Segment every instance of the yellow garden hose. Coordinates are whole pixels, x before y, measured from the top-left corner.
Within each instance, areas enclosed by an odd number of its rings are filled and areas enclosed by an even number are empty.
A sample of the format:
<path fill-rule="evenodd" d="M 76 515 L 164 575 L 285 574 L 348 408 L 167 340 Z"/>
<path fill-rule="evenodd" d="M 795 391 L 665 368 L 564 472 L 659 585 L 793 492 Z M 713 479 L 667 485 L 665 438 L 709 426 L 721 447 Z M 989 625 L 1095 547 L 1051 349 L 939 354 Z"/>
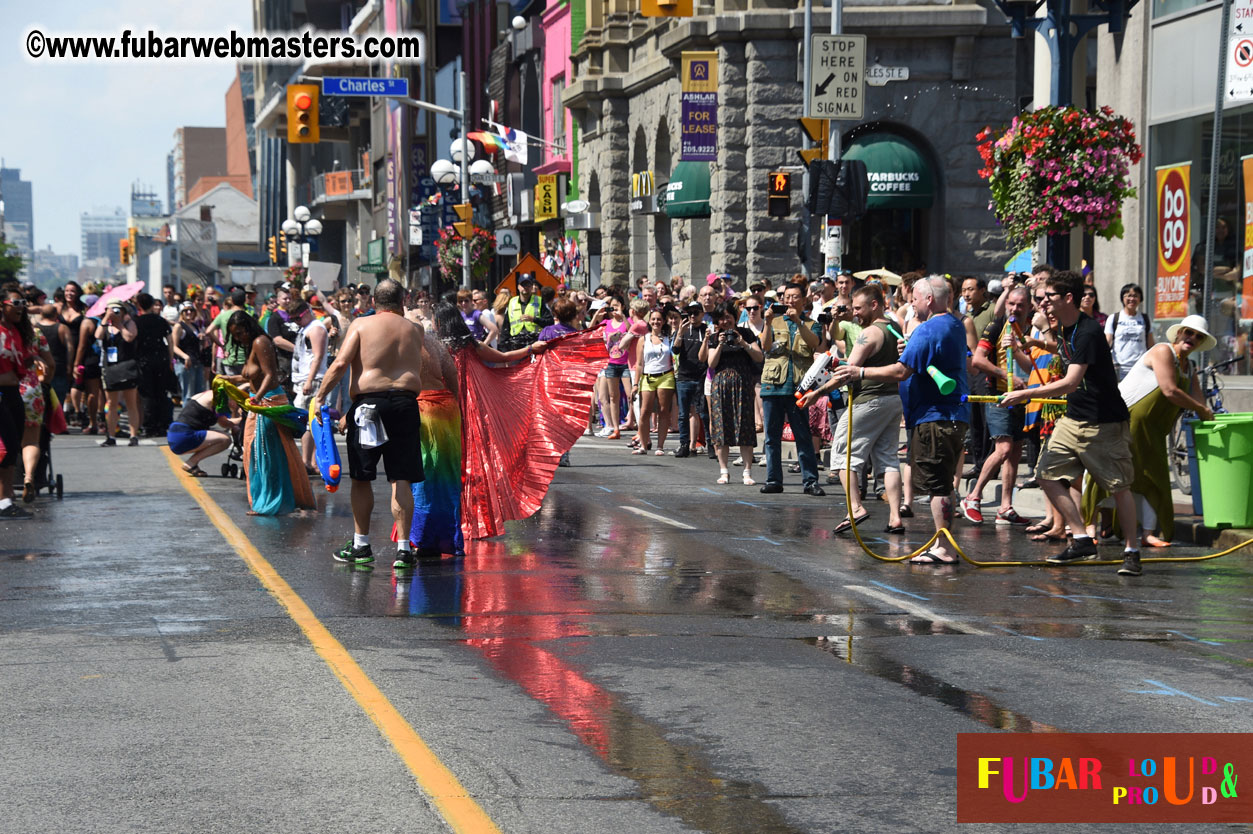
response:
<path fill-rule="evenodd" d="M 1069 567 L 1077 565 L 1086 566 L 1113 566 L 1122 564 L 1122 560 L 1088 560 L 1060 565 L 1051 564 L 1042 560 L 1020 561 L 982 561 L 971 558 L 962 548 L 948 528 L 939 528 L 918 550 L 899 556 L 883 556 L 871 550 L 860 535 L 856 520 L 851 510 L 851 449 L 853 430 L 853 403 L 849 397 L 845 461 L 843 484 L 851 529 L 858 544 L 865 553 L 877 560 L 884 562 L 900 562 L 911 559 L 928 550 L 943 534 L 964 561 L 978 568 L 1009 567 Z M 1141 557 L 1141 563 L 1180 563 L 1206 561 L 1228 555 L 1253 543 L 1253 537 L 1230 548 L 1207 555 L 1180 557 Z M 968 402 L 999 401 L 999 397 L 968 397 Z"/>

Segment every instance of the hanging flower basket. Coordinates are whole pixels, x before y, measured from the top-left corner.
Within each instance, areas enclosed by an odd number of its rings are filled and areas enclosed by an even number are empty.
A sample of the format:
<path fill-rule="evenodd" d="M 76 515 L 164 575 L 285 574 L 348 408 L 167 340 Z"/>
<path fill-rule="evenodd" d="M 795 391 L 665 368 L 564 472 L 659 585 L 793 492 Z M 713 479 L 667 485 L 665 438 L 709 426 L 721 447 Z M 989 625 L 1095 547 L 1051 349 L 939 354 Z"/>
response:
<path fill-rule="evenodd" d="M 459 281 L 463 268 L 463 260 L 462 237 L 449 228 L 443 228 L 440 232 L 436 247 L 439 266 L 444 275 Z M 486 229 L 476 227 L 470 241 L 470 259 L 472 280 L 481 281 L 486 280 L 496 249 L 496 243 L 494 235 Z"/>
<path fill-rule="evenodd" d="M 1066 234 L 1079 225 L 1106 239 L 1121 238 L 1125 230 L 1120 216 L 1123 200 L 1137 196 L 1128 174 L 1129 167 L 1144 157 L 1130 121 L 1115 114 L 1109 106 L 1093 112 L 1070 107 L 1047 107 L 1015 117 L 1008 126 L 997 131 L 987 126 L 975 136 L 984 166 L 978 174 L 989 182 L 992 197 L 989 204 L 1016 250 L 1033 244 L 1041 234 Z"/>
<path fill-rule="evenodd" d="M 306 267 L 300 264 L 296 264 L 285 269 L 283 274 L 285 281 L 290 283 L 296 292 L 300 292 L 306 283 L 308 272 Z"/>

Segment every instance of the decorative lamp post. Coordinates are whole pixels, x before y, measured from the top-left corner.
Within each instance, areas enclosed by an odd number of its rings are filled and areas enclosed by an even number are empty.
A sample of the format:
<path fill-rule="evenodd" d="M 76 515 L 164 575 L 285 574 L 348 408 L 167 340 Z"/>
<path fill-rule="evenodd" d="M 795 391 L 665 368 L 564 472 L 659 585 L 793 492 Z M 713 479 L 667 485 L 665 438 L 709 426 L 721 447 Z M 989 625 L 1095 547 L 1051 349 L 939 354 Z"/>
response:
<path fill-rule="evenodd" d="M 309 240 L 321 234 L 323 226 L 320 220 L 311 217 L 311 211 L 306 207 L 302 205 L 296 207 L 293 213 L 293 218 L 284 221 L 281 227 L 283 232 L 287 238 L 296 241 L 300 248 L 296 254 L 289 248 L 289 266 L 300 265 L 307 265 L 309 261 Z"/>

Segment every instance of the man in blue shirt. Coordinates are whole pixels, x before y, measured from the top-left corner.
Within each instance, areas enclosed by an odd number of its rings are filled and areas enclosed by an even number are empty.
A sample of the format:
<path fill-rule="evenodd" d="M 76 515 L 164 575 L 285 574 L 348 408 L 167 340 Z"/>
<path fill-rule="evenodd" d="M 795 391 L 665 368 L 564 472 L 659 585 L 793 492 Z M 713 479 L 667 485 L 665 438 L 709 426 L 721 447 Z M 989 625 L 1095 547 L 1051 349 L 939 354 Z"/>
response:
<path fill-rule="evenodd" d="M 917 492 L 930 495 L 931 514 L 937 530 L 951 527 L 954 511 L 953 492 L 957 466 L 970 418 L 970 405 L 962 400 L 968 392 L 966 367 L 967 347 L 964 325 L 950 311 L 951 287 L 943 277 L 933 275 L 914 284 L 912 304 L 920 319 L 926 319 L 912 333 L 898 363 L 879 367 L 841 366 L 832 375 L 840 385 L 853 379 L 899 381 L 909 439 L 913 484 Z M 946 539 L 941 536 L 930 550 L 915 557 L 912 561 L 919 564 L 956 564 L 958 557 Z M 949 394 L 941 394 L 938 383 L 941 374 L 957 383 Z"/>
<path fill-rule="evenodd" d="M 822 350 L 823 342 L 819 327 L 809 320 L 805 285 L 798 283 L 788 284 L 783 295 L 783 311 L 775 312 L 771 304 L 764 312 L 765 326 L 759 338 L 765 358 L 761 381 L 767 476 L 767 483 L 760 488 L 761 493 L 779 493 L 783 492 L 782 481 L 781 440 L 785 418 L 791 427 L 801 470 L 805 494 L 822 497 L 826 492 L 818 485 L 817 462 L 807 411 L 798 408 L 794 395 L 796 388 L 812 363 L 814 355 Z"/>

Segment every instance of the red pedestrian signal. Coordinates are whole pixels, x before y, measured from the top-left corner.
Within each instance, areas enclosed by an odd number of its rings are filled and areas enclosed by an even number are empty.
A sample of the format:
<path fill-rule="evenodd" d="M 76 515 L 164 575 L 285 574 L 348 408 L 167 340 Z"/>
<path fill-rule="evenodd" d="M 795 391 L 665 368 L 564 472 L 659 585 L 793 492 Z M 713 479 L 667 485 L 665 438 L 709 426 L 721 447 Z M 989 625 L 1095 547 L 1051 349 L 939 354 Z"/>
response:
<path fill-rule="evenodd" d="M 768 214 L 772 217 L 786 217 L 790 216 L 791 176 L 789 172 L 775 172 L 769 173 L 768 208 Z"/>

